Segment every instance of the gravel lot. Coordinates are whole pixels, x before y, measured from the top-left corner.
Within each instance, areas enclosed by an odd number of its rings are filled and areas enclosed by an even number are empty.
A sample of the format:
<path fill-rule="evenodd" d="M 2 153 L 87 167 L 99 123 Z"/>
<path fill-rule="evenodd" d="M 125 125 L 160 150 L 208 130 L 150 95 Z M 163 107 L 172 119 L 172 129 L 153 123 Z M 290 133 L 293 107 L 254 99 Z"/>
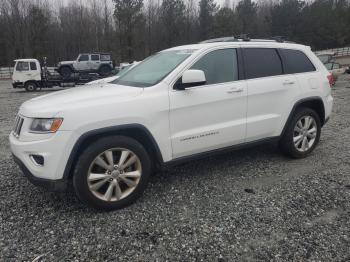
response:
<path fill-rule="evenodd" d="M 259 261 L 263 260 L 282 261 L 290 260 L 301 261 L 350 261 L 350 159 L 350 77 L 343 77 L 334 88 L 335 106 L 331 120 L 325 127 L 318 147 L 310 157 L 302 160 L 293 160 L 283 157 L 274 145 L 267 145 L 192 162 L 164 170 L 151 178 L 151 182 L 144 196 L 132 206 L 122 210 L 108 213 L 99 213 L 80 204 L 73 194 L 54 194 L 35 187 L 28 182 L 12 160 L 7 137 L 20 104 L 27 99 L 47 93 L 43 91 L 32 93 L 12 89 L 9 81 L 0 81 L 0 220 L 0 261 L 31 261 L 41 255 L 36 261 L 83 261 L 88 259 L 95 261 L 115 260 L 122 261 L 179 261 Z"/>

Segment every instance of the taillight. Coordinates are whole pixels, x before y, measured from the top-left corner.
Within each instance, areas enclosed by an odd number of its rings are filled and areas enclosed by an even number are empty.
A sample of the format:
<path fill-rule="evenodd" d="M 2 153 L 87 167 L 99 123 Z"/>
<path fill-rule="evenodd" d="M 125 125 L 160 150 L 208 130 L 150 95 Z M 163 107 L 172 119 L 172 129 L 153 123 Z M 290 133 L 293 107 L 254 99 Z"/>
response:
<path fill-rule="evenodd" d="M 330 86 L 334 85 L 334 79 L 332 74 L 331 74 L 327 76 Z"/>

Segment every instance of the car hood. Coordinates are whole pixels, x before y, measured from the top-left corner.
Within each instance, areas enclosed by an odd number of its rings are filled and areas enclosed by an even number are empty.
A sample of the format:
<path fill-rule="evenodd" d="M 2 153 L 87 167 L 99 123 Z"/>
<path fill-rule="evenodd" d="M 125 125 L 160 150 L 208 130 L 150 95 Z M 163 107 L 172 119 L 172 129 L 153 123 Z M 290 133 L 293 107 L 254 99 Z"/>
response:
<path fill-rule="evenodd" d="M 90 85 L 77 87 L 66 90 L 54 92 L 50 94 L 45 95 L 34 98 L 23 103 L 20 109 L 19 113 L 26 117 L 47 118 L 56 116 L 61 112 L 67 111 L 81 107 L 81 108 L 95 106 L 104 106 L 110 103 L 118 103 L 118 101 L 125 101 L 125 99 L 131 99 L 139 95 L 143 92 L 143 88 L 118 85 L 105 83 L 106 84 Z"/>
<path fill-rule="evenodd" d="M 92 81 L 87 83 L 86 85 L 93 85 L 98 84 L 109 83 L 119 78 L 119 76 L 112 76 L 110 77 L 104 78 L 97 80 Z"/>

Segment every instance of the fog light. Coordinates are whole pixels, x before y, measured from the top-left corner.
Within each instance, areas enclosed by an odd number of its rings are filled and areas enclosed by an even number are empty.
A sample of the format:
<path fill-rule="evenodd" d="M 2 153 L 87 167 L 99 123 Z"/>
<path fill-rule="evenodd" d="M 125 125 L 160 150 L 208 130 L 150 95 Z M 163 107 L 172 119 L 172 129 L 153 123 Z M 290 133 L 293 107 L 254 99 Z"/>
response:
<path fill-rule="evenodd" d="M 40 155 L 30 155 L 31 160 L 33 161 L 35 165 L 40 166 L 44 166 L 44 157 Z"/>

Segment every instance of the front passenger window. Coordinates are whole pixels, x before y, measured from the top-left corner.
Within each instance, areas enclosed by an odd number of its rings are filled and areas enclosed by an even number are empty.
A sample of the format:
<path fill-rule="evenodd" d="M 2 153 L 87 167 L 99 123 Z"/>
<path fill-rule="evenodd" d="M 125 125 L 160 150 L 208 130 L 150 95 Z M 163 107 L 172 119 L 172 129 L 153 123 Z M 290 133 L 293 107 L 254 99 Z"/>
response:
<path fill-rule="evenodd" d="M 219 50 L 213 51 L 205 55 L 192 66 L 191 69 L 195 69 L 204 71 L 206 78 L 206 85 L 216 84 L 221 83 L 230 82 L 238 80 L 238 73 L 237 56 L 236 49 L 223 49 Z"/>
<path fill-rule="evenodd" d="M 80 62 L 85 61 L 89 61 L 89 55 L 80 55 L 79 60 Z"/>

